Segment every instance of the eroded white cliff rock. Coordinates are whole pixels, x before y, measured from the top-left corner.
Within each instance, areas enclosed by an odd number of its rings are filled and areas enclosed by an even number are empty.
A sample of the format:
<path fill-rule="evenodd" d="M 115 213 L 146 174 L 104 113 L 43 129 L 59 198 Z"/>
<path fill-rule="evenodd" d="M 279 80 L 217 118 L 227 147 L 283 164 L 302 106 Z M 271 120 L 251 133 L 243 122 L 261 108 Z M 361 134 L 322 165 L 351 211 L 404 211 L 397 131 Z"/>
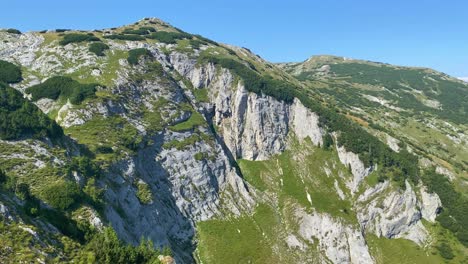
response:
<path fill-rule="evenodd" d="M 396 238 L 401 237 L 409 239 L 421 245 L 426 240 L 427 232 L 420 222 L 422 217 L 420 209 L 420 204 L 415 193 L 410 184 L 406 180 L 406 187 L 405 191 L 398 190 L 394 190 L 387 184 L 380 184 L 367 190 L 363 197 L 368 197 L 369 199 L 362 198 L 357 200 L 363 203 L 357 206 L 358 210 L 357 215 L 359 221 L 363 229 L 371 232 L 379 236 L 383 236 L 389 238 Z"/>
<path fill-rule="evenodd" d="M 428 193 L 426 189 L 426 187 L 421 187 L 420 191 L 421 197 L 421 207 L 422 217 L 427 220 L 431 222 L 434 222 L 440 209 L 442 206 L 439 196 L 435 193 Z"/>
<path fill-rule="evenodd" d="M 324 251 L 328 259 L 333 263 L 374 263 L 367 246 L 364 238 L 358 228 L 356 229 L 351 226 L 344 224 L 333 218 L 327 214 L 321 214 L 316 212 L 308 214 L 299 209 L 296 212 L 296 216 L 299 220 L 299 233 L 303 239 L 307 240 L 311 243 L 314 243 L 314 238 L 318 239 L 320 250 Z"/>
<path fill-rule="evenodd" d="M 369 175 L 373 168 L 371 167 L 366 168 L 363 162 L 360 160 L 358 155 L 352 152 L 348 152 L 343 146 L 339 147 L 337 145 L 338 156 L 342 164 L 350 167 L 354 178 L 346 183 L 346 184 L 353 194 L 358 190 L 358 188 L 360 183 L 365 177 Z"/>

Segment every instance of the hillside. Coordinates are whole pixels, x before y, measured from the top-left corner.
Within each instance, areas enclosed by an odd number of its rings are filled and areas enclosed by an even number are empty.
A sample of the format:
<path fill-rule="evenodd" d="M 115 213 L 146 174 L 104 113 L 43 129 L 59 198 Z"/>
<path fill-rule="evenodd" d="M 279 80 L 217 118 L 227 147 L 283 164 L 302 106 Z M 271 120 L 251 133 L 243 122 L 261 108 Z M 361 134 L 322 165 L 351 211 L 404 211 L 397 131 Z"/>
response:
<path fill-rule="evenodd" d="M 133 24 L 110 29 L 83 31 L 61 29 L 23 33 L 10 30 L 0 32 L 0 184 L 0 262 L 11 263 L 23 262 L 172 263 L 312 263 L 460 263 L 468 261 L 467 133 L 466 110 L 468 85 L 430 69 L 404 68 L 390 65 L 331 57 L 312 58 L 303 63 L 275 64 L 266 61 L 246 49 L 219 43 L 185 32 L 157 19 L 145 18 Z"/>

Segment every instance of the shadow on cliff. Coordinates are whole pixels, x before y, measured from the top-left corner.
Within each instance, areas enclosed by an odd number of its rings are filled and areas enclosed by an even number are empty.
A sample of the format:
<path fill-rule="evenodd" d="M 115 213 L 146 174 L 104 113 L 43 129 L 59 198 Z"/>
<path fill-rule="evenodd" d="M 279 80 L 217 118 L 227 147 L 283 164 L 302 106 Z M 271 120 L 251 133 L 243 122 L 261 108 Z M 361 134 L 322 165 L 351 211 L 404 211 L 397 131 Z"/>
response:
<path fill-rule="evenodd" d="M 163 134 L 154 136 L 150 139 L 154 144 L 143 147 L 132 159 L 135 168 L 127 167 L 114 168 L 117 174 L 129 169 L 133 172 L 123 180 L 125 184 L 120 183 L 113 186 L 114 188 L 119 189 L 111 202 L 114 210 L 121 218 L 107 214 L 108 218 L 118 233 L 121 238 L 134 244 L 138 244 L 142 237 L 152 240 L 156 247 L 162 248 L 168 246 L 172 251 L 175 259 L 177 263 L 195 263 L 193 253 L 196 247 L 193 241 L 195 234 L 195 229 L 190 219 L 180 210 L 176 204 L 177 199 L 174 194 L 173 186 L 169 180 L 170 174 L 161 164 L 156 158 L 161 149 L 163 141 Z M 153 196 L 153 202 L 149 204 L 141 204 L 136 197 L 135 188 L 129 187 L 136 184 L 137 179 L 141 179 L 145 181 L 151 189 Z"/>

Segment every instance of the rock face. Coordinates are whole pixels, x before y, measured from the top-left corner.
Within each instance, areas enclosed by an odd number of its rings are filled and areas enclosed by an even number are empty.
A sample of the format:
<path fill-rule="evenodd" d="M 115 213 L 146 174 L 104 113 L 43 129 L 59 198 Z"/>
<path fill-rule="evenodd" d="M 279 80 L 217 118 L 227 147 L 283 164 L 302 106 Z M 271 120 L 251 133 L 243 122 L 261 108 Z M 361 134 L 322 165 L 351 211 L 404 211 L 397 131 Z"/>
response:
<path fill-rule="evenodd" d="M 213 65 L 198 66 L 186 56 L 182 54 L 170 56 L 175 69 L 181 74 L 190 79 L 194 87 L 208 87 L 213 104 L 208 107 L 208 111 L 214 110 L 214 124 L 218 127 L 224 141 L 234 157 L 252 160 L 266 160 L 274 154 L 278 154 L 287 148 L 288 133 L 292 131 L 301 140 L 308 138 L 316 145 L 322 145 L 323 130 L 319 127 L 318 116 L 305 107 L 299 100 L 295 99 L 293 105 L 278 101 L 270 96 L 258 95 L 247 91 L 241 81 L 235 82 L 230 72 L 222 69 L 218 74 L 214 73 L 215 69 Z"/>
<path fill-rule="evenodd" d="M 314 238 L 319 240 L 319 248 L 325 252 L 328 259 L 334 263 L 374 263 L 374 262 L 369 253 L 369 251 L 363 236 L 359 229 L 355 229 L 350 226 L 344 225 L 326 214 L 322 214 L 316 213 L 308 214 L 303 211 L 299 210 L 295 213 L 299 220 L 299 232 L 302 237 L 312 243 L 314 243 Z"/>
<path fill-rule="evenodd" d="M 349 189 L 354 193 L 357 191 L 360 183 L 372 170 L 373 167 L 365 168 L 364 163 L 360 160 L 358 155 L 354 153 L 346 151 L 345 147 L 337 147 L 338 155 L 340 160 L 344 165 L 349 166 L 354 177 L 353 180 L 346 183 Z"/>
<path fill-rule="evenodd" d="M 357 217 L 361 225 L 364 230 L 369 230 L 379 236 L 383 236 L 389 238 L 397 238 L 401 237 L 409 239 L 421 245 L 426 240 L 427 232 L 421 222 L 422 214 L 420 208 L 420 203 L 410 184 L 406 180 L 406 191 L 392 190 L 387 182 L 379 184 L 373 188 L 368 190 L 357 199 L 364 205 L 358 211 Z"/>
<path fill-rule="evenodd" d="M 425 187 L 421 187 L 420 191 L 422 210 L 421 208 L 422 216 L 423 218 L 431 222 L 434 222 L 442 206 L 440 199 L 437 194 L 433 193 L 428 193 Z"/>

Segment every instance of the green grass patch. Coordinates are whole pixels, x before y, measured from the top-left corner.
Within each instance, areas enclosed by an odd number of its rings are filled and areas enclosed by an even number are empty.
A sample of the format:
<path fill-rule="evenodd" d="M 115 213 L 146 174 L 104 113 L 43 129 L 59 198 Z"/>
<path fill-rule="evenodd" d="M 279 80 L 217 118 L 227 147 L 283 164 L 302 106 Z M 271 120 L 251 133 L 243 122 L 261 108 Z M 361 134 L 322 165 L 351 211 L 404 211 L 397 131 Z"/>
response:
<path fill-rule="evenodd" d="M 140 203 L 144 204 L 148 204 L 152 202 L 152 193 L 149 186 L 146 183 L 139 181 L 136 183 L 137 191 L 136 195 L 140 202 Z"/>
<path fill-rule="evenodd" d="M 280 263 L 279 259 L 273 251 L 272 245 L 275 241 L 273 237 L 264 236 L 262 233 L 266 230 L 273 232 L 274 228 L 277 224 L 274 212 L 267 205 L 259 205 L 253 216 L 243 216 L 226 220 L 211 220 L 198 223 L 197 228 L 199 241 L 198 248 L 200 258 L 203 263 L 224 263 L 228 264 L 249 263 Z"/>
<path fill-rule="evenodd" d="M 83 144 L 90 148 L 91 151 L 96 152 L 99 147 L 104 146 L 114 146 L 115 148 L 114 153 L 101 153 L 96 155 L 96 159 L 104 161 L 111 161 L 120 155 L 122 151 L 133 151 L 137 149 L 142 141 L 142 137 L 135 128 L 120 116 L 112 116 L 107 118 L 99 117 L 95 117 L 81 125 L 73 126 L 65 129 L 65 133 L 69 134 L 78 141 L 78 143 Z"/>
<path fill-rule="evenodd" d="M 174 140 L 167 142 L 163 144 L 163 148 L 168 149 L 175 148 L 178 150 L 184 149 L 184 148 L 188 146 L 193 145 L 197 142 L 201 141 L 202 139 L 198 134 L 194 134 L 180 141 L 178 140 Z"/>
<path fill-rule="evenodd" d="M 193 89 L 192 91 L 195 97 L 198 102 L 209 102 L 208 92 L 207 89 Z"/>
<path fill-rule="evenodd" d="M 242 172 L 245 180 L 256 188 L 261 191 L 265 191 L 267 188 L 267 186 L 264 181 L 269 179 L 262 179 L 262 173 L 264 178 L 265 177 L 264 173 L 268 173 L 268 167 L 267 169 L 268 164 L 265 162 L 254 161 L 244 160 L 237 160 L 238 164 L 241 169 Z"/>
<path fill-rule="evenodd" d="M 383 237 L 379 238 L 372 234 L 368 234 L 366 237 L 370 251 L 377 263 L 401 263 L 424 264 L 435 264 L 444 262 L 440 256 L 429 253 L 424 250 L 412 241 L 400 238 L 396 239 L 389 239 Z"/>
<path fill-rule="evenodd" d="M 201 126 L 206 124 L 205 120 L 201 114 L 195 111 L 192 111 L 190 118 L 185 121 L 175 125 L 169 127 L 172 131 L 176 131 L 177 132 L 191 130 L 198 126 Z"/>

